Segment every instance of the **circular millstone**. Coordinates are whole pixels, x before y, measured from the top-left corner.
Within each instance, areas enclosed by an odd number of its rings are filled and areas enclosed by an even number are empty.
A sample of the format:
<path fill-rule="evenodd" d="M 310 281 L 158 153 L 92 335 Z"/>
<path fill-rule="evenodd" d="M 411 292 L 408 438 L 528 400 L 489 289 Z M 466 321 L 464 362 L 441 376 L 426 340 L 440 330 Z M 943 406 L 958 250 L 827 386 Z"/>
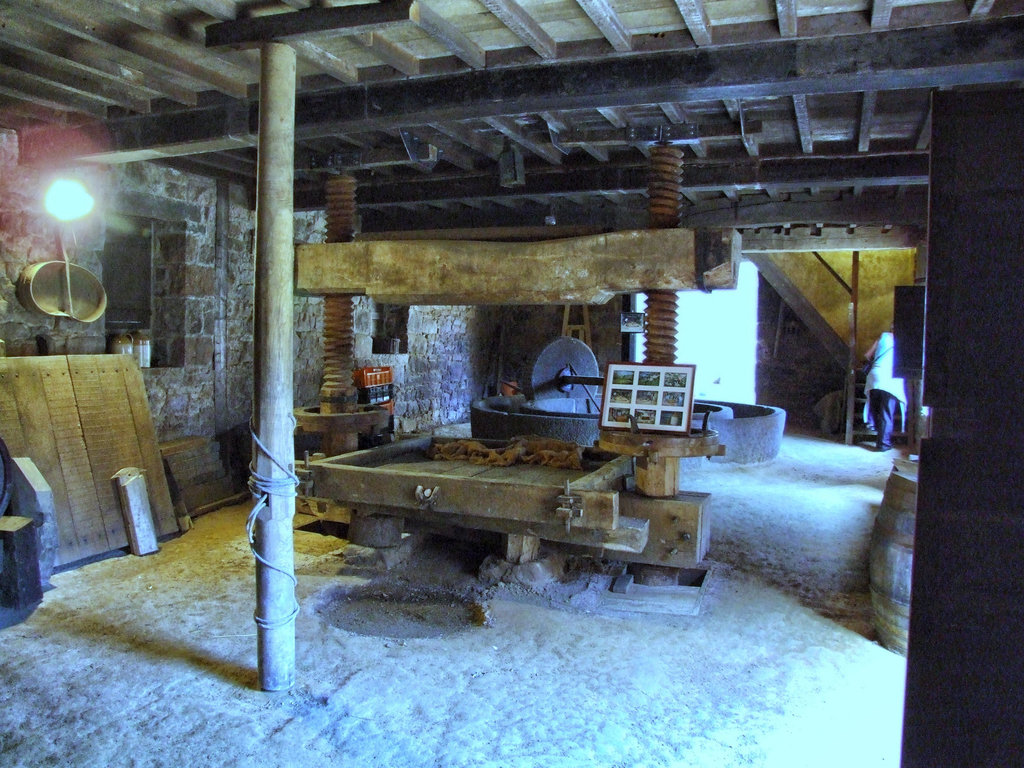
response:
<path fill-rule="evenodd" d="M 548 344 L 537 357 L 531 372 L 531 385 L 534 399 L 561 397 L 583 396 L 582 386 L 573 384 L 568 393 L 560 389 L 560 376 L 565 372 L 575 375 L 596 377 L 601 374 L 595 355 L 584 342 L 573 337 L 563 336 Z"/>

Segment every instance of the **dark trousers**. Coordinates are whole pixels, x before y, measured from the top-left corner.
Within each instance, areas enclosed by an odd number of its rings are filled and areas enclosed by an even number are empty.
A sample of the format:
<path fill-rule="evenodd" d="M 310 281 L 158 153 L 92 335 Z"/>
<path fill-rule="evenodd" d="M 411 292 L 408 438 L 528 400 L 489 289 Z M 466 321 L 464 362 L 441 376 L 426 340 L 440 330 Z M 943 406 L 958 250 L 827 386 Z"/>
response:
<path fill-rule="evenodd" d="M 895 416 L 899 401 L 895 396 L 883 390 L 873 389 L 868 393 L 869 403 L 869 411 L 877 434 L 876 445 L 879 449 L 890 449 Z"/>

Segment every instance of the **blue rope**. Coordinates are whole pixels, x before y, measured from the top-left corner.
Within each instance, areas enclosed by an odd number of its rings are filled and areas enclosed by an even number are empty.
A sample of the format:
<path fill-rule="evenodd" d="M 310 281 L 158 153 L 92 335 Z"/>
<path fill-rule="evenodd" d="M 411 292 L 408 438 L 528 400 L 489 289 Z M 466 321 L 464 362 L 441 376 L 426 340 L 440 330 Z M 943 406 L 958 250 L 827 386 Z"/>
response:
<path fill-rule="evenodd" d="M 295 620 L 300 610 L 298 602 L 294 597 L 294 589 L 297 585 L 297 578 L 291 573 L 268 561 L 256 550 L 254 542 L 254 530 L 257 519 L 262 510 L 267 507 L 271 495 L 293 499 L 297 494 L 296 489 L 299 483 L 299 478 L 291 469 L 277 460 L 259 439 L 250 422 L 250 434 L 258 449 L 276 466 L 284 473 L 285 477 L 273 477 L 260 474 L 256 468 L 256 457 L 254 456 L 249 465 L 250 476 L 248 485 L 255 502 L 248 516 L 246 527 L 250 550 L 257 561 L 266 567 L 283 575 L 291 581 L 293 588 L 294 609 L 286 616 L 273 621 L 259 615 L 258 610 L 254 611 L 253 618 L 258 627 L 265 630 L 273 630 L 285 627 Z"/>

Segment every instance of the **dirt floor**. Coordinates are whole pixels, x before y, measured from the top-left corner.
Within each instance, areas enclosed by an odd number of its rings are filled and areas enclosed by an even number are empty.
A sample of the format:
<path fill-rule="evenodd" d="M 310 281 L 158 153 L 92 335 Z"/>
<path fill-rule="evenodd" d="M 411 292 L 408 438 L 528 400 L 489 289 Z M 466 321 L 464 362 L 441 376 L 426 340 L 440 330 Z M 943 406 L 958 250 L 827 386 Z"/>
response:
<path fill-rule="evenodd" d="M 245 537 L 246 506 L 229 507 L 195 520 L 195 528 L 146 557 L 119 556 L 56 574 L 42 604 L 24 621 L 0 631 L 0 766 L 393 766 L 595 768 L 777 766 L 791 768 L 898 766 L 905 660 L 875 642 L 868 593 L 868 536 L 894 456 L 805 436 L 787 435 L 779 459 L 760 467 L 709 463 L 687 470 L 683 487 L 712 493 L 711 571 L 699 616 L 609 615 L 601 607 L 609 569 L 574 571 L 540 591 L 484 584 L 475 577 L 485 551 L 478 545 L 410 536 L 408 560 L 382 573 L 375 553 L 320 533 L 296 531 L 298 683 L 288 692 L 269 694 L 256 691 L 253 562 Z"/>

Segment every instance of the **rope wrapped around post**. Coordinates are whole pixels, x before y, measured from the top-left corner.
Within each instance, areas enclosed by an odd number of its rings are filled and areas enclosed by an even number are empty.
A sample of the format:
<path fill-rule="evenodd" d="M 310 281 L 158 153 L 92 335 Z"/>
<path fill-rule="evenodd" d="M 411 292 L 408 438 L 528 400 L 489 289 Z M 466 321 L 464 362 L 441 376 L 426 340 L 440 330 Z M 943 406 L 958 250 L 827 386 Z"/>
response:
<path fill-rule="evenodd" d="M 253 441 L 260 451 L 276 466 L 285 473 L 285 477 L 268 477 L 260 474 L 256 468 L 256 457 L 252 458 L 249 467 L 250 475 L 248 486 L 255 502 L 248 516 L 246 525 L 247 537 L 250 549 L 255 559 L 264 566 L 287 577 L 295 588 L 298 582 L 294 575 L 264 558 L 256 549 L 254 539 L 255 524 L 260 513 L 267 505 L 271 495 L 293 498 L 297 495 L 296 489 L 300 481 L 294 471 L 284 465 L 267 450 L 250 423 L 250 433 Z M 301 609 L 296 599 L 293 609 L 289 615 L 275 621 L 270 621 L 259 615 L 258 609 L 254 611 L 253 617 L 256 625 L 265 630 L 279 629 L 294 621 Z"/>

